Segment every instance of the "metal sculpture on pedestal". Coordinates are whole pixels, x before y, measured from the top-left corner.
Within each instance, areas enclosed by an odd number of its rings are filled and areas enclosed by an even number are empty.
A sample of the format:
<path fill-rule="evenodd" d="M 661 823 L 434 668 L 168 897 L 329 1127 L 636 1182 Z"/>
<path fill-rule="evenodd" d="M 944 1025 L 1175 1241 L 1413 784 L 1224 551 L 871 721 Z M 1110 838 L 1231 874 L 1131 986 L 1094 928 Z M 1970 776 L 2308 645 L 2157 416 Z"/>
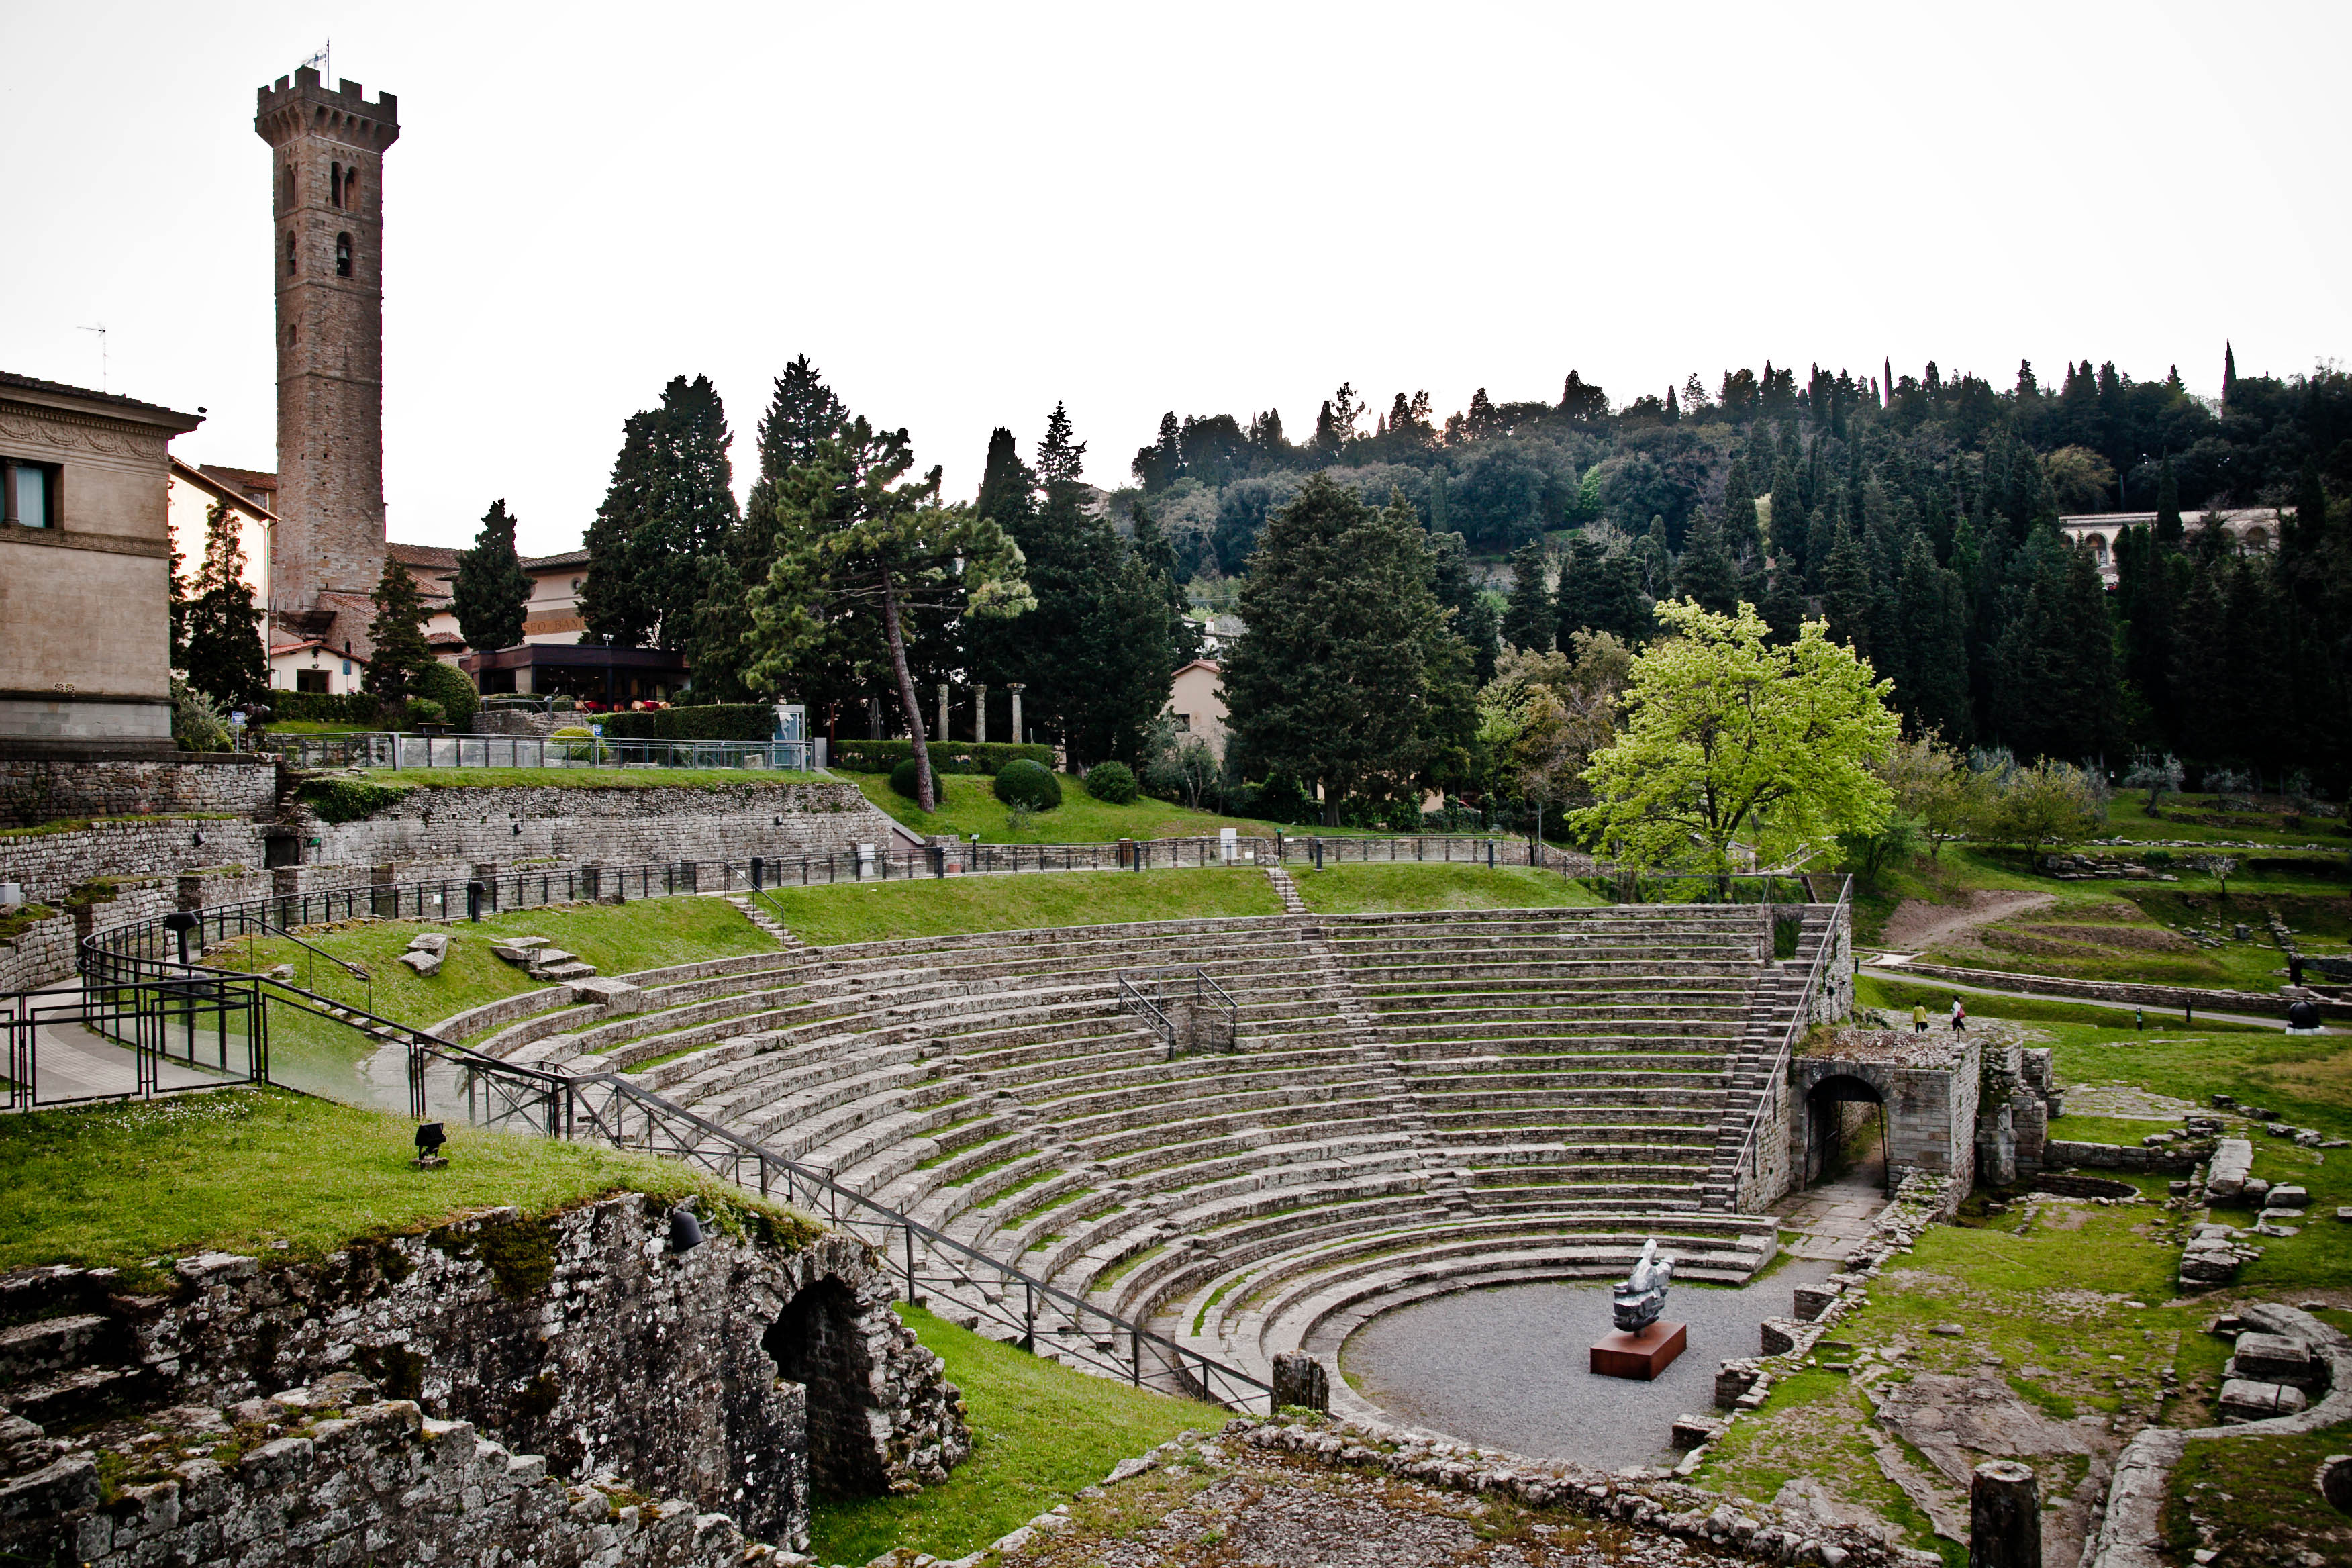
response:
<path fill-rule="evenodd" d="M 1686 1325 L 1661 1319 L 1673 1271 L 1673 1260 L 1659 1256 L 1655 1237 L 1647 1240 L 1628 1279 L 1612 1286 L 1612 1309 L 1616 1330 L 1591 1347 L 1590 1369 L 1594 1374 L 1645 1381 L 1654 1379 L 1684 1352 L 1687 1344 Z"/>
<path fill-rule="evenodd" d="M 1657 1321 L 1664 1304 L 1674 1266 L 1672 1259 L 1658 1257 L 1655 1238 L 1648 1239 L 1628 1279 L 1613 1286 L 1612 1312 L 1616 1329 L 1628 1333 L 1638 1333 Z"/>

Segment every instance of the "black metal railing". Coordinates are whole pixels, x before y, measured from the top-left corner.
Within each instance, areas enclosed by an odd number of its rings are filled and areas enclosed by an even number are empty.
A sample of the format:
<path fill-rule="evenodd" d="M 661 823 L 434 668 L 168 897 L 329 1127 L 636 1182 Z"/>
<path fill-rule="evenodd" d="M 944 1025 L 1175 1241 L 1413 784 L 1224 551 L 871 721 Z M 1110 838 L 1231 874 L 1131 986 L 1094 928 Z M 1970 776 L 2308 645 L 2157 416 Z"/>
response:
<path fill-rule="evenodd" d="M 1842 875 L 1837 899 L 1830 912 L 1817 947 L 1801 979 L 1791 1016 L 1768 1057 L 1758 1062 L 1757 1083 L 1769 1083 L 1787 1062 L 1810 1026 L 1811 1015 L 1825 978 L 1841 927 L 1849 919 L 1853 878 Z M 1771 1098 L 1759 1092 L 1748 1114 L 1739 1145 L 1730 1163 L 1732 1190 L 1728 1201 L 1731 1208 L 1738 1209 L 1740 1184 L 1756 1174 L 1759 1163 L 1759 1141 Z"/>
<path fill-rule="evenodd" d="M 1183 965 L 1120 969 L 1117 979 L 1121 1004 L 1139 1016 L 1165 1041 L 1170 1060 L 1183 1051 L 1214 1050 L 1230 1054 L 1239 1051 L 1238 1005 L 1200 965 Z"/>
<path fill-rule="evenodd" d="M 0 1033 L 5 1033 L 5 1107 L 13 1111 L 101 1100 L 148 1100 L 235 1083 L 268 1080 L 269 1043 L 258 982 L 247 977 L 205 973 L 132 982 L 0 995 Z"/>

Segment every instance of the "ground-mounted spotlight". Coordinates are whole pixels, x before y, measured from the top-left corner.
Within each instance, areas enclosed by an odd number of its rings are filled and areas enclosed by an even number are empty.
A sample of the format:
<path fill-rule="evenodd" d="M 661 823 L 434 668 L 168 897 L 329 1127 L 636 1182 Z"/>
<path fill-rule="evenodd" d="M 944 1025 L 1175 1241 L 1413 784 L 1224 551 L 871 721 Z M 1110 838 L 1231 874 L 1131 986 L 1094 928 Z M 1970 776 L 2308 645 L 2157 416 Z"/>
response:
<path fill-rule="evenodd" d="M 698 1217 L 687 1205 L 681 1205 L 671 1209 L 668 1215 L 669 1234 L 668 1240 L 670 1250 L 675 1254 L 682 1254 L 702 1245 L 706 1239 Z"/>
<path fill-rule="evenodd" d="M 173 932 L 177 939 L 180 963 L 184 968 L 190 965 L 189 939 L 190 933 L 199 924 L 197 915 L 189 910 L 174 910 L 164 917 L 162 922 L 165 930 Z"/>
<path fill-rule="evenodd" d="M 445 1168 L 448 1162 L 438 1151 L 447 1142 L 444 1124 L 439 1122 L 426 1122 L 418 1124 L 415 1135 L 415 1143 L 417 1152 L 413 1163 L 418 1170 Z"/>

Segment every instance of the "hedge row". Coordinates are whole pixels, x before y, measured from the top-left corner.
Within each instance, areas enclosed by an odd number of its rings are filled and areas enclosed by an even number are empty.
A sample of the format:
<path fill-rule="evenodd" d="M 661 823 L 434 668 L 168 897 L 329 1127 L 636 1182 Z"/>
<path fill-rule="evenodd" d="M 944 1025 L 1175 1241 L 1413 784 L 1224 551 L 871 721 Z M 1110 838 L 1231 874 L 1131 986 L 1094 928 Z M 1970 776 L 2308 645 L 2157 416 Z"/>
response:
<path fill-rule="evenodd" d="M 774 731 L 774 709 L 763 704 L 706 704 L 639 711 L 622 711 L 598 716 L 605 738 L 691 741 L 770 742 Z"/>
<path fill-rule="evenodd" d="M 1054 749 L 1048 745 L 1007 743 L 934 742 L 927 747 L 935 772 L 994 774 L 1012 760 L 1035 761 L 1049 770 L 1054 766 Z M 887 773 L 913 752 L 909 740 L 838 740 L 830 750 L 830 765 L 842 770 Z"/>
<path fill-rule="evenodd" d="M 276 721 L 373 725 L 378 721 L 382 707 L 381 700 L 370 693 L 334 694 L 271 689 L 264 699 Z"/>

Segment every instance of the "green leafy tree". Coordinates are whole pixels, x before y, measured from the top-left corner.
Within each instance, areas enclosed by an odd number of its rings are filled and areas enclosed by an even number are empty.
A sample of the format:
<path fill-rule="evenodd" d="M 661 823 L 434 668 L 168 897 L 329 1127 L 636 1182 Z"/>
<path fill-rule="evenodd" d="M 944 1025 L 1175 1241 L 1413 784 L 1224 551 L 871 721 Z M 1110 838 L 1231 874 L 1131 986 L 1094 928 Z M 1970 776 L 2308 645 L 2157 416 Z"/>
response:
<path fill-rule="evenodd" d="M 237 516 L 227 505 L 216 503 L 207 510 L 205 555 L 182 616 L 182 665 L 190 685 L 226 705 L 260 701 L 268 688 L 268 667 L 260 628 L 261 616 L 245 575 L 246 566 Z"/>
<path fill-rule="evenodd" d="M 1598 804 L 1576 814 L 1573 826 L 1612 856 L 1643 866 L 1692 865 L 1720 873 L 1734 869 L 1732 845 L 1744 839 L 1766 863 L 1802 863 L 1841 834 L 1874 833 L 1892 808 L 1891 791 L 1874 771 L 1898 737 L 1899 722 L 1885 703 L 1888 689 L 1860 655 L 1830 640 L 1824 622 L 1806 622 L 1793 646 L 1770 647 L 1763 620 L 1747 605 L 1729 616 L 1682 600 L 1655 607 L 1667 636 L 1637 659 L 1625 700 L 1625 729 L 1586 771 Z"/>
<path fill-rule="evenodd" d="M 1554 647 L 1555 607 L 1546 576 L 1546 553 L 1540 542 L 1530 541 L 1516 549 L 1511 557 L 1512 581 L 1501 623 L 1501 637 L 1507 645 L 1523 649 L 1548 650 Z"/>
<path fill-rule="evenodd" d="M 373 649 L 362 676 L 362 687 L 392 710 L 416 694 L 424 670 L 436 661 L 423 630 L 425 615 L 415 583 L 405 566 L 388 557 L 371 598 L 375 609 L 368 629 Z"/>
<path fill-rule="evenodd" d="M 515 523 L 501 498 L 486 513 L 473 546 L 461 553 L 453 587 L 454 608 L 465 643 L 476 650 L 497 650 L 521 643 L 526 607 L 533 584 L 519 561 Z"/>
<path fill-rule="evenodd" d="M 1879 772 L 1894 793 L 1895 810 L 1915 824 L 1916 834 L 1929 841 L 1931 858 L 1939 859 L 1942 844 L 1977 832 L 1990 795 L 1987 776 L 1970 770 L 1962 755 L 1931 731 L 1911 739 L 1899 739 L 1891 748 Z"/>
<path fill-rule="evenodd" d="M 2046 759 L 2032 765 L 1989 773 L 1990 799 L 1979 819 L 1979 835 L 1990 842 L 2013 844 L 2029 852 L 2083 841 L 2097 829 L 2102 816 L 2097 794 L 2087 773 L 2065 762 Z"/>
<path fill-rule="evenodd" d="M 1385 509 L 1372 510 L 1354 490 L 1318 473 L 1265 525 L 1240 596 L 1245 630 L 1224 662 L 1223 679 L 1233 736 L 1255 766 L 1322 787 L 1325 822 L 1337 826 L 1342 805 L 1352 796 L 1381 803 L 1404 797 L 1465 762 L 1475 722 L 1469 683 L 1470 654 L 1452 631 L 1432 586 L 1432 563 L 1417 512 L 1399 491 Z"/>
<path fill-rule="evenodd" d="M 983 616 L 1016 615 L 1032 606 L 1018 550 L 1002 531 L 967 508 L 939 505 L 939 469 L 912 483 L 904 479 L 915 458 L 905 431 L 878 432 L 861 416 L 816 445 L 810 460 L 785 474 L 773 504 L 779 550 L 767 579 L 751 595 L 752 679 L 772 689 L 784 686 L 799 657 L 824 647 L 837 619 L 877 617 L 920 773 L 919 799 L 925 812 L 935 810 L 939 799 L 907 651 L 908 617 L 924 605 Z"/>
<path fill-rule="evenodd" d="M 629 416 L 606 498 L 585 534 L 590 562 L 579 605 L 590 636 L 614 646 L 654 646 L 680 650 L 692 645 L 696 608 L 712 591 L 710 566 L 729 547 L 740 521 L 727 452 L 731 440 L 719 395 L 706 376 L 670 381 L 658 408 Z"/>

